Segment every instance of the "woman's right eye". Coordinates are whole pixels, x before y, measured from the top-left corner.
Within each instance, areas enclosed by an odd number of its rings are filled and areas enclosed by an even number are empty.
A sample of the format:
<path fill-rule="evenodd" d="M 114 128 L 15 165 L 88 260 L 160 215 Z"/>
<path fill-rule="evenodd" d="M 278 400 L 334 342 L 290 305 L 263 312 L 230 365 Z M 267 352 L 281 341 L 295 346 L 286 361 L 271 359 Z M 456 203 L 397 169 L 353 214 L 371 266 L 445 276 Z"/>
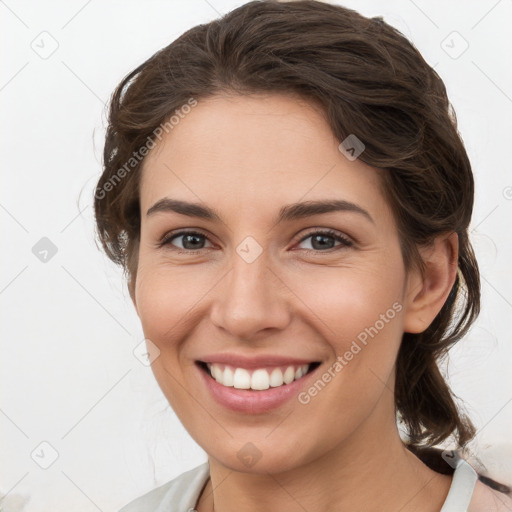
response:
<path fill-rule="evenodd" d="M 199 250 L 205 248 L 205 242 L 210 243 L 210 248 L 212 245 L 205 235 L 201 233 L 193 231 L 185 231 L 178 233 L 172 233 L 164 237 L 159 247 L 168 246 L 172 246 L 177 249 L 181 249 L 187 252 L 190 252 L 194 250 Z M 181 245 L 176 245 L 176 240 Z"/>

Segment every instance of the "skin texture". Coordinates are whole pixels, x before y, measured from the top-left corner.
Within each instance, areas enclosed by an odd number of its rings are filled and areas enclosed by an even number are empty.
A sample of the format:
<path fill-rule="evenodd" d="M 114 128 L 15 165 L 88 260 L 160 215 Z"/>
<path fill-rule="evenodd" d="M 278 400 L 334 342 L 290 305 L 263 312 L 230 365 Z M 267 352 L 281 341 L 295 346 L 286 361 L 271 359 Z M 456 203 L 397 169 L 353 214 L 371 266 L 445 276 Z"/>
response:
<path fill-rule="evenodd" d="M 395 362 L 403 332 L 420 332 L 427 328 L 445 301 L 456 277 L 457 235 L 442 235 L 429 247 L 421 250 L 427 273 L 404 268 L 395 221 L 382 192 L 379 171 L 357 160 L 349 161 L 341 152 L 320 108 L 290 95 L 215 96 L 201 101 L 145 159 L 141 184 L 141 236 L 138 271 L 132 297 L 146 336 L 161 352 L 151 366 L 162 391 L 190 434 L 208 454 L 212 474 L 197 507 L 200 512 L 214 509 L 218 511 L 297 511 L 362 510 L 439 512 L 452 479 L 434 472 L 403 447 L 396 426 L 393 394 Z M 367 327 L 373 326 L 396 303 L 402 308 L 306 406 L 294 398 L 272 412 L 254 415 L 229 411 L 211 399 L 195 361 L 211 353 L 264 354 L 298 357 L 322 363 L 316 374 L 320 377 Z M 338 211 L 275 224 L 275 219 L 281 207 L 290 203 L 337 198 L 354 203 L 368 212 L 372 220 L 357 212 Z M 195 218 L 171 212 L 146 213 L 151 206 L 164 197 L 207 205 L 218 213 L 222 221 Z M 160 248 L 158 242 L 168 233 L 185 229 L 199 230 L 206 236 L 197 250 L 186 249 L 180 236 Z M 349 246 L 327 239 L 336 245 L 327 251 L 313 247 L 309 234 L 330 228 L 351 241 Z M 241 257 L 236 247 L 250 235 L 263 251 L 251 264 Z M 246 467 L 236 454 L 250 441 L 262 456 L 252 467 Z"/>
<path fill-rule="evenodd" d="M 479 481 L 476 484 L 468 512 L 510 512 L 512 509 L 512 497 L 499 492 L 495 491 Z"/>

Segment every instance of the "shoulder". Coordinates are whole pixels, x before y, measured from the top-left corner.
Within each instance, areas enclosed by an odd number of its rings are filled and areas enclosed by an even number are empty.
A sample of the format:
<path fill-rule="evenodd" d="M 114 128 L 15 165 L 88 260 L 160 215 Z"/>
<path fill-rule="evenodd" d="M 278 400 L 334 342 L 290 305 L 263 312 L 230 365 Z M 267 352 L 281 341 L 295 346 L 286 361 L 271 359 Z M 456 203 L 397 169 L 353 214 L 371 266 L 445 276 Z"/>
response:
<path fill-rule="evenodd" d="M 119 512 L 173 512 L 175 511 L 184 512 L 188 509 L 194 507 L 199 495 L 209 476 L 209 465 L 206 463 L 195 468 L 180 475 L 176 478 L 160 486 L 141 496 L 124 506 Z"/>
<path fill-rule="evenodd" d="M 508 495 L 493 489 L 480 481 L 477 480 L 473 493 L 468 512 L 510 512 L 512 509 L 512 497 Z"/>

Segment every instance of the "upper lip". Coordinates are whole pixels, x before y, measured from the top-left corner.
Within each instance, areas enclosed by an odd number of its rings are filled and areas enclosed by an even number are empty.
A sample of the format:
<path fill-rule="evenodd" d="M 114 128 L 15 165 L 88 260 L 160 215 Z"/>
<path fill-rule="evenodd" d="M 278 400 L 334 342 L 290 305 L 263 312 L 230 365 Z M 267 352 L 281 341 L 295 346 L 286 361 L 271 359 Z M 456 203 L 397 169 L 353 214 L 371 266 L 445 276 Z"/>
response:
<path fill-rule="evenodd" d="M 232 354 L 213 354 L 211 355 L 205 356 L 198 360 L 203 363 L 209 363 L 224 364 L 236 367 L 252 369 L 273 366 L 280 366 L 293 365 L 298 366 L 318 362 L 318 360 L 312 359 L 306 359 L 277 355 L 266 354 L 249 357 L 251 356 Z"/>

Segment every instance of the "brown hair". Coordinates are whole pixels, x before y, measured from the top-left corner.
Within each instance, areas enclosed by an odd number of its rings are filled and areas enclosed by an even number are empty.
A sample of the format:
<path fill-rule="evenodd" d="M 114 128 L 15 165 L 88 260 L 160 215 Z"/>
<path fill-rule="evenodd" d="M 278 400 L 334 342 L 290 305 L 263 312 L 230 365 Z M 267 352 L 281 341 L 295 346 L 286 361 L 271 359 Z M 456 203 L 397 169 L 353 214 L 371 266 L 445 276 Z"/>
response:
<path fill-rule="evenodd" d="M 421 334 L 404 333 L 396 364 L 396 409 L 408 431 L 410 449 L 428 463 L 432 453 L 428 448 L 452 436 L 462 448 L 476 433 L 469 419 L 458 409 L 451 392 L 437 365 L 449 348 L 465 334 L 479 312 L 480 288 L 478 267 L 467 234 L 472 212 L 474 187 L 471 165 L 456 127 L 456 120 L 441 79 L 403 35 L 380 18 L 366 18 L 354 11 L 339 6 L 311 0 L 281 2 L 269 0 L 249 2 L 217 20 L 190 29 L 171 44 L 159 51 L 123 79 L 112 96 L 104 152 L 104 171 L 98 183 L 94 202 L 99 240 L 110 258 L 124 267 L 132 293 L 136 277 L 140 223 L 139 190 L 142 158 L 126 166 L 135 153 L 155 139 L 155 132 L 187 103 L 225 92 L 238 94 L 271 93 L 298 94 L 321 105 L 334 135 L 341 141 L 353 133 L 365 144 L 365 151 L 358 157 L 366 163 L 382 170 L 384 188 L 399 229 L 405 266 L 421 265 L 418 247 L 429 243 L 439 234 L 455 231 L 459 239 L 458 275 L 446 303 L 429 328 Z"/>

